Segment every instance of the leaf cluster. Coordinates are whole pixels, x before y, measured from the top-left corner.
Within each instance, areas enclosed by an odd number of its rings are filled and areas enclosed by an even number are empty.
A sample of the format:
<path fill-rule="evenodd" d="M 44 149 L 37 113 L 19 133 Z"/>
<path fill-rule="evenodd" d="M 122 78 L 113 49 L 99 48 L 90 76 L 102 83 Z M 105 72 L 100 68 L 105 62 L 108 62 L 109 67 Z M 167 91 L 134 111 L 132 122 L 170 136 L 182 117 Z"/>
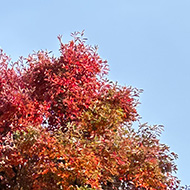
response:
<path fill-rule="evenodd" d="M 74 39 L 67 44 L 63 44 L 60 36 L 60 56 L 56 58 L 45 51 L 40 51 L 28 56 L 11 65 L 9 57 L 1 51 L 0 56 L 0 187 L 4 190 L 10 189 L 41 190 L 76 189 L 80 190 L 101 189 L 146 189 L 150 190 L 163 189 L 174 189 L 178 187 L 180 181 L 172 174 L 178 170 L 175 164 L 176 154 L 170 151 L 168 146 L 160 143 L 159 139 L 163 126 L 150 126 L 146 123 L 139 126 L 137 132 L 132 128 L 133 122 L 139 120 L 139 116 L 136 110 L 140 90 L 131 87 L 121 86 L 107 79 L 108 67 L 107 62 L 100 58 L 96 49 L 86 44 L 82 34 L 74 33 Z"/>

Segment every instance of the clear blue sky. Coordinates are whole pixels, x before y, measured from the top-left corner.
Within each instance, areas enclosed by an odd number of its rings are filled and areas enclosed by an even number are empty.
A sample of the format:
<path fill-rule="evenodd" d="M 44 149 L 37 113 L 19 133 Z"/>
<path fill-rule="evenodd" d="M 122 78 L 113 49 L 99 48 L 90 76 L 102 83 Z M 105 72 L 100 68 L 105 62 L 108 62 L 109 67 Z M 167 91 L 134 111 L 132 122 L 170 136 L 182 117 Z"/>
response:
<path fill-rule="evenodd" d="M 26 56 L 34 50 L 36 51 L 42 49 L 52 50 L 58 56 L 59 43 L 56 36 L 63 34 L 63 42 L 68 42 L 70 39 L 70 33 L 76 31 L 81 31 L 85 28 L 85 33 L 89 44 L 99 46 L 99 52 L 101 57 L 108 60 L 110 67 L 110 79 L 117 81 L 121 84 L 128 85 L 144 89 L 144 93 L 140 97 L 141 104 L 139 107 L 139 112 L 143 118 L 142 123 L 147 121 L 151 124 L 164 124 L 165 130 L 161 138 L 162 142 L 168 144 L 174 152 L 178 153 L 179 157 L 177 163 L 179 171 L 177 175 L 182 181 L 183 185 L 190 184 L 190 110 L 190 4 L 190 0 L 95 0 L 27 0 L 7 0 L 0 3 L 0 46 L 15 62 L 21 55 Z"/>

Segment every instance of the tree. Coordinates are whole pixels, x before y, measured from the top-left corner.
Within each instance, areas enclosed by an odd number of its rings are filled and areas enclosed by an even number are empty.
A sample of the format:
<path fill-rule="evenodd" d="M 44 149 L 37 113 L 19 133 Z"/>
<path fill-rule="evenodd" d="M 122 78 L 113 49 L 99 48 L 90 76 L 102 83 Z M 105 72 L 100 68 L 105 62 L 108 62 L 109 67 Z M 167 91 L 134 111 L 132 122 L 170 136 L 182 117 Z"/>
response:
<path fill-rule="evenodd" d="M 60 57 L 56 58 L 45 51 L 40 51 L 11 64 L 10 58 L 1 50 L 0 55 L 0 174 L 0 186 L 2 190 L 11 189 L 39 190 L 76 189 L 146 189 L 150 190 L 163 189 L 174 189 L 178 187 L 180 181 L 172 175 L 177 169 L 174 161 L 177 157 L 176 153 L 170 152 L 169 147 L 160 143 L 159 138 L 163 127 L 159 125 L 150 126 L 146 124 L 140 124 L 137 132 L 133 128 L 134 121 L 139 121 L 139 116 L 136 110 L 140 90 L 130 87 L 121 86 L 107 79 L 108 67 L 107 62 L 102 60 L 99 56 L 96 49 L 86 44 L 82 33 L 73 33 L 73 39 L 67 44 L 63 44 L 60 36 Z"/>

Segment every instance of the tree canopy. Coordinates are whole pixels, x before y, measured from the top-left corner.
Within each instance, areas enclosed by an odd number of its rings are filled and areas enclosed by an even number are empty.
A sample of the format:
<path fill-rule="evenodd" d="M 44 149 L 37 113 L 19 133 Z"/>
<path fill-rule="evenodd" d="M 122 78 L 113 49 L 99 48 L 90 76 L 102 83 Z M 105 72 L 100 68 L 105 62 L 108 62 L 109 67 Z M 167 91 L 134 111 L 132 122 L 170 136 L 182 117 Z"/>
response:
<path fill-rule="evenodd" d="M 107 62 L 101 59 L 97 52 L 97 48 L 87 45 L 83 37 L 83 33 L 73 33 L 73 39 L 65 45 L 60 39 L 60 57 L 54 57 L 48 52 L 42 50 L 32 54 L 25 58 L 21 58 L 16 62 L 12 63 L 9 57 L 1 49 L 0 56 L 0 187 L 4 190 L 10 189 L 19 190 L 55 190 L 62 189 L 67 190 L 78 189 L 82 190 L 89 189 L 129 189 L 152 190 L 177 189 L 179 181 L 174 175 L 177 169 L 174 161 L 178 156 L 171 151 L 167 145 L 160 143 L 159 137 L 163 129 L 161 125 L 150 126 L 146 123 L 140 124 L 136 131 L 133 127 L 133 123 L 140 120 L 137 108 L 140 90 L 131 87 L 121 86 L 106 78 L 109 69 Z"/>

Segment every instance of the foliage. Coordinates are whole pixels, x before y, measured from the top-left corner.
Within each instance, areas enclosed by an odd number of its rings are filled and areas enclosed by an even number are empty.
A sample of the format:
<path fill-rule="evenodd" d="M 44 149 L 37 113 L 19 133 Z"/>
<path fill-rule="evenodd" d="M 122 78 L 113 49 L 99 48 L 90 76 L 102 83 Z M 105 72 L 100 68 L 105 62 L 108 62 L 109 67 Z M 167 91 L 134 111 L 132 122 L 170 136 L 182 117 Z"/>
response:
<path fill-rule="evenodd" d="M 180 186 L 180 190 L 190 190 L 190 185 L 186 185 L 181 187 Z"/>
<path fill-rule="evenodd" d="M 169 147 L 159 142 L 159 136 L 162 130 L 162 126 L 141 124 L 136 132 L 132 126 L 133 122 L 139 120 L 139 116 L 136 110 L 140 90 L 130 87 L 123 87 L 106 79 L 108 68 L 107 62 L 102 60 L 97 53 L 97 49 L 87 45 L 83 38 L 83 33 L 73 33 L 74 39 L 67 44 L 63 44 L 60 36 L 60 57 L 56 58 L 46 51 L 39 51 L 10 65 L 10 58 L 1 51 L 0 56 L 0 183 L 1 189 L 49 190 L 68 189 L 88 190 L 93 189 L 174 189 L 178 187 L 180 181 L 172 174 L 177 170 L 174 161 L 177 157 L 176 153 L 170 152 Z"/>

